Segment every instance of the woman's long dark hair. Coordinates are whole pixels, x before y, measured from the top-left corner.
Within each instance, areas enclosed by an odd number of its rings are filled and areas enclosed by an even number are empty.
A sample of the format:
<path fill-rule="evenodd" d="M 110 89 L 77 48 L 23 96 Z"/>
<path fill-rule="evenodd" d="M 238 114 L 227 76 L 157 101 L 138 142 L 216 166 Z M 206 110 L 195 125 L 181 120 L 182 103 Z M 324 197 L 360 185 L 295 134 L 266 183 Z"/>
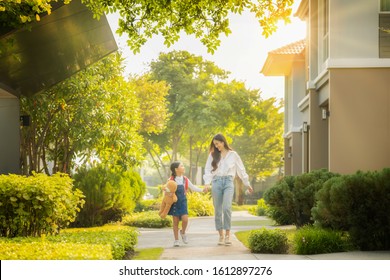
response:
<path fill-rule="evenodd" d="M 221 134 L 216 134 L 213 138 L 210 145 L 209 152 L 211 153 L 213 160 L 211 164 L 213 168 L 212 171 L 214 171 L 217 169 L 219 161 L 221 160 L 221 153 L 216 147 L 215 149 L 214 140 L 216 140 L 224 143 L 224 148 L 227 150 L 232 150 L 232 149 L 228 144 L 226 138 Z"/>
<path fill-rule="evenodd" d="M 175 161 L 171 163 L 170 167 L 171 173 L 172 178 L 173 176 L 173 180 L 175 180 L 176 175 L 177 177 L 176 173 L 176 170 L 174 169 L 178 168 L 181 163 L 180 161 Z"/>

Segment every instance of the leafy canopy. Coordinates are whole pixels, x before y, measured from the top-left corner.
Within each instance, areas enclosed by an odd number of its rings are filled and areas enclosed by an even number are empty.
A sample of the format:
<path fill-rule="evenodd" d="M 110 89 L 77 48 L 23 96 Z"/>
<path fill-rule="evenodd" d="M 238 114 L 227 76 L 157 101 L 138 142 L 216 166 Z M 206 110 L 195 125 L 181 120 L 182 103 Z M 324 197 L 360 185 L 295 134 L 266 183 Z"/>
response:
<path fill-rule="evenodd" d="M 289 21 L 291 14 L 291 6 L 295 0 L 259 0 L 255 1 L 247 0 L 183 0 L 179 1 L 165 0 L 154 1 L 142 0 L 129 0 L 125 1 L 113 0 L 81 0 L 94 13 L 94 17 L 98 18 L 105 13 L 116 13 L 120 15 L 117 33 L 129 35 L 128 45 L 135 53 L 139 52 L 142 45 L 154 35 L 161 34 L 164 38 L 166 46 L 170 46 L 178 40 L 183 32 L 189 35 L 193 35 L 205 45 L 210 53 L 214 52 L 220 44 L 220 34 L 230 35 L 231 31 L 229 27 L 229 13 L 240 14 L 246 10 L 255 14 L 263 30 L 263 34 L 266 38 L 275 31 L 279 20 Z M 67 4 L 72 0 L 30 0 L 26 1 L 16 0 L 0 1 L 0 26 L 15 27 L 35 20 L 40 21 L 40 15 L 50 14 L 52 9 L 52 3 L 57 2 Z"/>

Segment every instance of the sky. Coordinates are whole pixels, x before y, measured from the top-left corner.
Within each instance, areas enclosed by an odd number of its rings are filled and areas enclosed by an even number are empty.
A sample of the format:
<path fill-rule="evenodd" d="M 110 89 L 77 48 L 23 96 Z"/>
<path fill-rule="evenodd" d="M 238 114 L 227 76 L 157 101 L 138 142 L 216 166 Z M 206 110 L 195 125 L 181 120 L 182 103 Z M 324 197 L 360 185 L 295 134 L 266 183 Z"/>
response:
<path fill-rule="evenodd" d="M 172 46 L 168 48 L 164 45 L 162 36 L 156 36 L 150 39 L 141 49 L 139 53 L 134 54 L 127 45 L 127 36 L 120 37 L 116 32 L 117 26 L 118 16 L 112 14 L 106 15 L 116 40 L 119 49 L 125 58 L 125 74 L 141 74 L 147 72 L 149 63 L 153 60 L 157 59 L 160 52 L 169 52 L 175 50 L 185 50 L 196 55 L 202 56 L 206 60 L 213 61 L 216 65 L 222 69 L 230 72 L 229 78 L 244 82 L 248 89 L 259 89 L 262 93 L 261 95 L 264 100 L 271 97 L 283 98 L 284 94 L 284 84 L 283 77 L 267 77 L 260 73 L 267 56 L 268 52 L 296 41 L 305 38 L 305 24 L 297 18 L 293 17 L 292 23 L 286 25 L 281 21 L 277 32 L 267 38 L 262 35 L 262 30 L 254 15 L 248 12 L 238 15 L 232 15 L 230 18 L 230 28 L 232 33 L 227 36 L 221 34 L 221 43 L 217 50 L 212 54 L 208 53 L 206 47 L 202 45 L 200 41 L 193 36 L 189 36 L 183 33 L 179 41 Z M 293 8 L 294 13 L 300 1 L 297 1 Z"/>

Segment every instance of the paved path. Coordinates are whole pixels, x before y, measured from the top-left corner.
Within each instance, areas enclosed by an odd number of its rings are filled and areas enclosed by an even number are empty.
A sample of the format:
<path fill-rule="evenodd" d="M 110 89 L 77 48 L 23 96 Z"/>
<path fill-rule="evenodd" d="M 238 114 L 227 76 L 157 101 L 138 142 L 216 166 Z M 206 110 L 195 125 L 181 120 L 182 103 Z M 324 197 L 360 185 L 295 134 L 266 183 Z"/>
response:
<path fill-rule="evenodd" d="M 155 229 L 140 229 L 140 234 L 137 249 L 147 248 L 164 247 L 164 252 L 159 259 L 166 260 L 174 259 L 183 260 L 278 260 L 336 260 L 340 259 L 351 260 L 390 260 L 390 251 L 362 252 L 347 252 L 327 254 L 313 255 L 269 254 L 253 254 L 235 237 L 234 232 L 253 229 L 253 222 L 251 226 L 232 226 L 232 235 L 231 233 L 232 246 L 225 246 L 217 245 L 218 235 L 214 226 L 214 217 L 199 217 L 197 218 L 190 218 L 187 232 L 189 243 L 184 245 L 181 241 L 180 247 L 173 247 L 173 233 L 171 228 Z M 233 224 L 238 221 L 259 221 L 264 220 L 267 218 L 250 215 L 245 211 L 234 211 L 232 219 Z M 239 224 L 246 224 L 244 222 Z"/>

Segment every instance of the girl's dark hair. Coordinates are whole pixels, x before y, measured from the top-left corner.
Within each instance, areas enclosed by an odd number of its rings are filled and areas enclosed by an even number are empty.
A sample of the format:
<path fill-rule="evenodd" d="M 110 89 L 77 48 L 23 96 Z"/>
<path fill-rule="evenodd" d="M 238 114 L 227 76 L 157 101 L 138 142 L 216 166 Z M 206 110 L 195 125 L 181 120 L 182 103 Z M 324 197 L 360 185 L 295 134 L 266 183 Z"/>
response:
<path fill-rule="evenodd" d="M 212 171 L 214 171 L 217 169 L 219 161 L 221 160 L 221 152 L 217 149 L 215 148 L 214 141 L 215 140 L 219 141 L 224 143 L 224 148 L 228 150 L 232 150 L 232 149 L 227 142 L 226 138 L 221 134 L 216 134 L 213 138 L 210 145 L 209 152 L 211 153 L 213 160 L 211 164 L 213 168 Z"/>
<path fill-rule="evenodd" d="M 175 161 L 171 163 L 170 168 L 171 172 L 171 176 L 175 177 L 174 178 L 175 180 L 176 175 L 177 177 L 175 169 L 178 168 L 181 163 L 180 161 Z"/>

